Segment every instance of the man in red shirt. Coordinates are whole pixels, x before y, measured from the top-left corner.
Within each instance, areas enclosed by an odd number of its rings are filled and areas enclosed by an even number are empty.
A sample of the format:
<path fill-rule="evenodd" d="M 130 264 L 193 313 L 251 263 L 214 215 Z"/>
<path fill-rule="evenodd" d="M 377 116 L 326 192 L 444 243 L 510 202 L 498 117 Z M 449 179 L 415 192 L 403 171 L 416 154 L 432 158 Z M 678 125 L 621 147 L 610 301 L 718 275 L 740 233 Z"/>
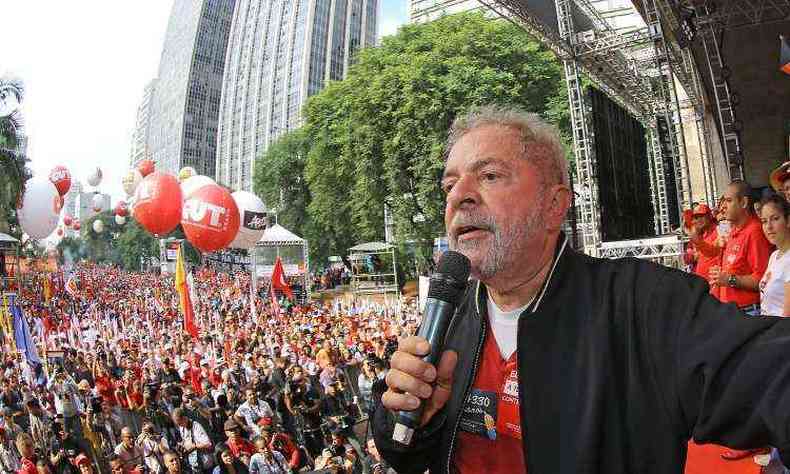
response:
<path fill-rule="evenodd" d="M 696 262 L 693 273 L 708 281 L 710 280 L 709 271 L 712 266 L 721 266 L 721 257 L 723 249 L 717 246 L 718 234 L 715 220 L 708 205 L 704 204 L 699 204 L 692 210 L 692 228 L 690 232 L 690 236 L 696 256 Z M 710 291 L 715 297 L 719 298 L 719 287 L 716 285 L 711 285 Z"/>
<path fill-rule="evenodd" d="M 719 287 L 719 299 L 723 302 L 732 302 L 749 315 L 760 315 L 759 307 L 760 297 L 758 285 L 767 267 L 772 247 L 763 234 L 760 222 L 751 212 L 750 194 L 752 189 L 746 181 L 736 180 L 729 185 L 723 196 L 723 210 L 731 228 L 728 234 L 721 235 L 720 243 L 724 243 L 721 266 L 711 266 L 709 272 L 710 285 Z M 695 245 L 709 250 L 709 245 L 695 241 Z"/>

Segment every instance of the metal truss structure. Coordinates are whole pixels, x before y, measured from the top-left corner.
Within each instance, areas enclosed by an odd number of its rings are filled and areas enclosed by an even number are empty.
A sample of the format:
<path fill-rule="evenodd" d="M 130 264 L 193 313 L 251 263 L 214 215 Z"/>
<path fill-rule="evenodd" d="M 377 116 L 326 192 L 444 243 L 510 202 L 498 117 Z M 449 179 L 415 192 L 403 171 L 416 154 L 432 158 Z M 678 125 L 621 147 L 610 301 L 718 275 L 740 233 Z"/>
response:
<path fill-rule="evenodd" d="M 606 242 L 601 244 L 599 250 L 599 256 L 603 258 L 621 258 L 632 257 L 649 260 L 666 265 L 678 268 L 682 267 L 682 257 L 684 250 L 685 241 L 677 235 L 670 235 L 655 238 L 614 242 Z"/>
<path fill-rule="evenodd" d="M 664 33 L 663 10 L 659 0 L 645 0 L 648 7 L 646 26 L 627 32 L 620 32 L 613 28 L 589 0 L 555 0 L 558 28 L 544 24 L 535 16 L 528 0 L 480 0 L 504 17 L 519 24 L 553 50 L 563 62 L 568 92 L 576 163 L 575 189 L 585 191 L 576 202 L 579 226 L 585 252 L 597 256 L 602 238 L 598 194 L 598 181 L 589 113 L 581 85 L 582 72 L 610 97 L 640 120 L 649 132 L 651 191 L 656 217 L 656 231 L 663 234 L 670 231 L 670 210 L 665 179 L 668 164 L 672 164 L 678 196 L 675 201 L 679 206 L 690 207 L 691 191 L 680 118 L 680 110 L 674 80 L 676 76 L 687 92 L 693 107 L 703 109 L 696 86 L 693 65 Z M 574 19 L 575 12 L 585 15 L 593 26 L 593 30 L 577 31 Z M 659 122 L 669 129 L 662 134 L 657 133 Z"/>

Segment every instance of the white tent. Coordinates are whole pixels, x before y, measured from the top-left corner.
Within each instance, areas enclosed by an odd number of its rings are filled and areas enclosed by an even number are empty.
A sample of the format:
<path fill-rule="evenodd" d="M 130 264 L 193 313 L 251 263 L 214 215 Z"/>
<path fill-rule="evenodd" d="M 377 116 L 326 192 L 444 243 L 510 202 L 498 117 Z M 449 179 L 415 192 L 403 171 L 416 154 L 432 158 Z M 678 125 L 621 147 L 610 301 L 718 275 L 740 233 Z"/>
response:
<path fill-rule="evenodd" d="M 259 246 L 271 247 L 286 246 L 296 246 L 306 244 L 306 240 L 300 237 L 278 224 L 275 224 L 265 230 L 261 238 L 256 245 Z"/>

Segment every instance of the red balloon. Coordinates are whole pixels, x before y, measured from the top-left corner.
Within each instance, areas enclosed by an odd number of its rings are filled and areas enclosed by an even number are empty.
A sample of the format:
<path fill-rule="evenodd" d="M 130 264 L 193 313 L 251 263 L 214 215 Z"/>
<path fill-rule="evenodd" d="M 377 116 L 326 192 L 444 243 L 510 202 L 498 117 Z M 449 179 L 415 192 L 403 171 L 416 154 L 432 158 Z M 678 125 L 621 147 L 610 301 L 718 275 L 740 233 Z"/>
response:
<path fill-rule="evenodd" d="M 240 217 L 237 205 L 230 192 L 218 185 L 213 184 L 202 187 L 190 194 L 184 201 L 181 223 L 186 237 L 195 247 L 205 252 L 213 252 L 227 247 L 234 239 L 238 232 L 240 224 Z"/>
<path fill-rule="evenodd" d="M 78 221 L 74 221 L 73 225 L 73 229 L 76 231 L 79 231 L 81 227 L 80 221 L 76 220 Z"/>
<path fill-rule="evenodd" d="M 64 231 L 63 230 L 63 229 L 59 227 L 57 230 L 57 234 L 59 237 L 63 236 Z"/>
<path fill-rule="evenodd" d="M 69 215 L 65 215 L 63 219 L 63 222 L 66 227 L 70 227 L 72 225 L 73 221 L 72 217 Z"/>
<path fill-rule="evenodd" d="M 149 232 L 155 235 L 164 235 L 175 229 L 181 220 L 182 196 L 180 185 L 174 176 L 160 172 L 153 172 L 143 179 L 135 191 L 136 202 L 133 212 L 134 218 Z"/>
<path fill-rule="evenodd" d="M 137 169 L 144 178 L 154 172 L 155 168 L 155 165 L 153 161 L 147 159 L 139 162 L 137 166 Z"/>
<path fill-rule="evenodd" d="M 59 194 L 63 196 L 69 191 L 71 184 L 71 177 L 70 173 L 66 167 L 62 166 L 57 166 L 50 171 L 49 180 L 54 184 L 57 189 Z"/>
<path fill-rule="evenodd" d="M 125 207 L 118 206 L 115 210 L 115 214 L 122 217 L 126 217 L 128 214 L 128 209 Z"/>

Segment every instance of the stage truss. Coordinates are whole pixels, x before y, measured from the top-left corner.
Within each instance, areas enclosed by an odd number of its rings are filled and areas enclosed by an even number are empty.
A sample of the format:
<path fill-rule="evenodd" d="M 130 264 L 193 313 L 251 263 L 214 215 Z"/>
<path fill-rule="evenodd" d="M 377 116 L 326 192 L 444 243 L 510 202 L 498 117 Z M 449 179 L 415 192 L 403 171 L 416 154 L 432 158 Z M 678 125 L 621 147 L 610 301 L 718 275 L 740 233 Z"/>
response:
<path fill-rule="evenodd" d="M 720 36 L 723 30 L 774 21 L 786 20 L 790 12 L 790 0 L 732 0 L 721 2 L 707 0 L 634 0 L 645 25 L 627 31 L 617 30 L 607 20 L 599 2 L 592 0 L 555 0 L 557 26 L 543 23 L 530 7 L 531 0 L 478 0 L 507 20 L 519 25 L 546 45 L 563 61 L 569 100 L 576 168 L 573 188 L 579 192 L 576 202 L 578 229 L 581 234 L 584 251 L 590 255 L 612 257 L 628 254 L 645 258 L 657 249 L 652 239 L 629 241 L 623 248 L 602 242 L 597 173 L 589 109 L 582 90 L 581 74 L 585 75 L 611 98 L 635 116 L 648 129 L 649 173 L 657 236 L 671 233 L 669 202 L 665 180 L 665 164 L 674 164 L 678 208 L 678 216 L 692 204 L 691 186 L 676 83 L 680 85 L 688 98 L 682 105 L 693 110 L 702 161 L 706 202 L 713 205 L 719 192 L 713 170 L 710 137 L 704 121 L 706 98 L 701 71 L 690 49 L 691 42 L 700 41 L 705 53 L 705 74 L 712 78 L 712 98 L 725 158 L 732 179 L 743 177 L 740 131 L 743 126 L 736 115 L 737 97 L 732 94 L 727 81 L 728 70 L 721 54 Z M 584 14 L 593 26 L 593 30 L 577 31 L 573 15 L 574 11 Z M 667 127 L 663 147 L 658 129 L 661 124 Z M 637 249 L 644 244 L 644 254 Z"/>

